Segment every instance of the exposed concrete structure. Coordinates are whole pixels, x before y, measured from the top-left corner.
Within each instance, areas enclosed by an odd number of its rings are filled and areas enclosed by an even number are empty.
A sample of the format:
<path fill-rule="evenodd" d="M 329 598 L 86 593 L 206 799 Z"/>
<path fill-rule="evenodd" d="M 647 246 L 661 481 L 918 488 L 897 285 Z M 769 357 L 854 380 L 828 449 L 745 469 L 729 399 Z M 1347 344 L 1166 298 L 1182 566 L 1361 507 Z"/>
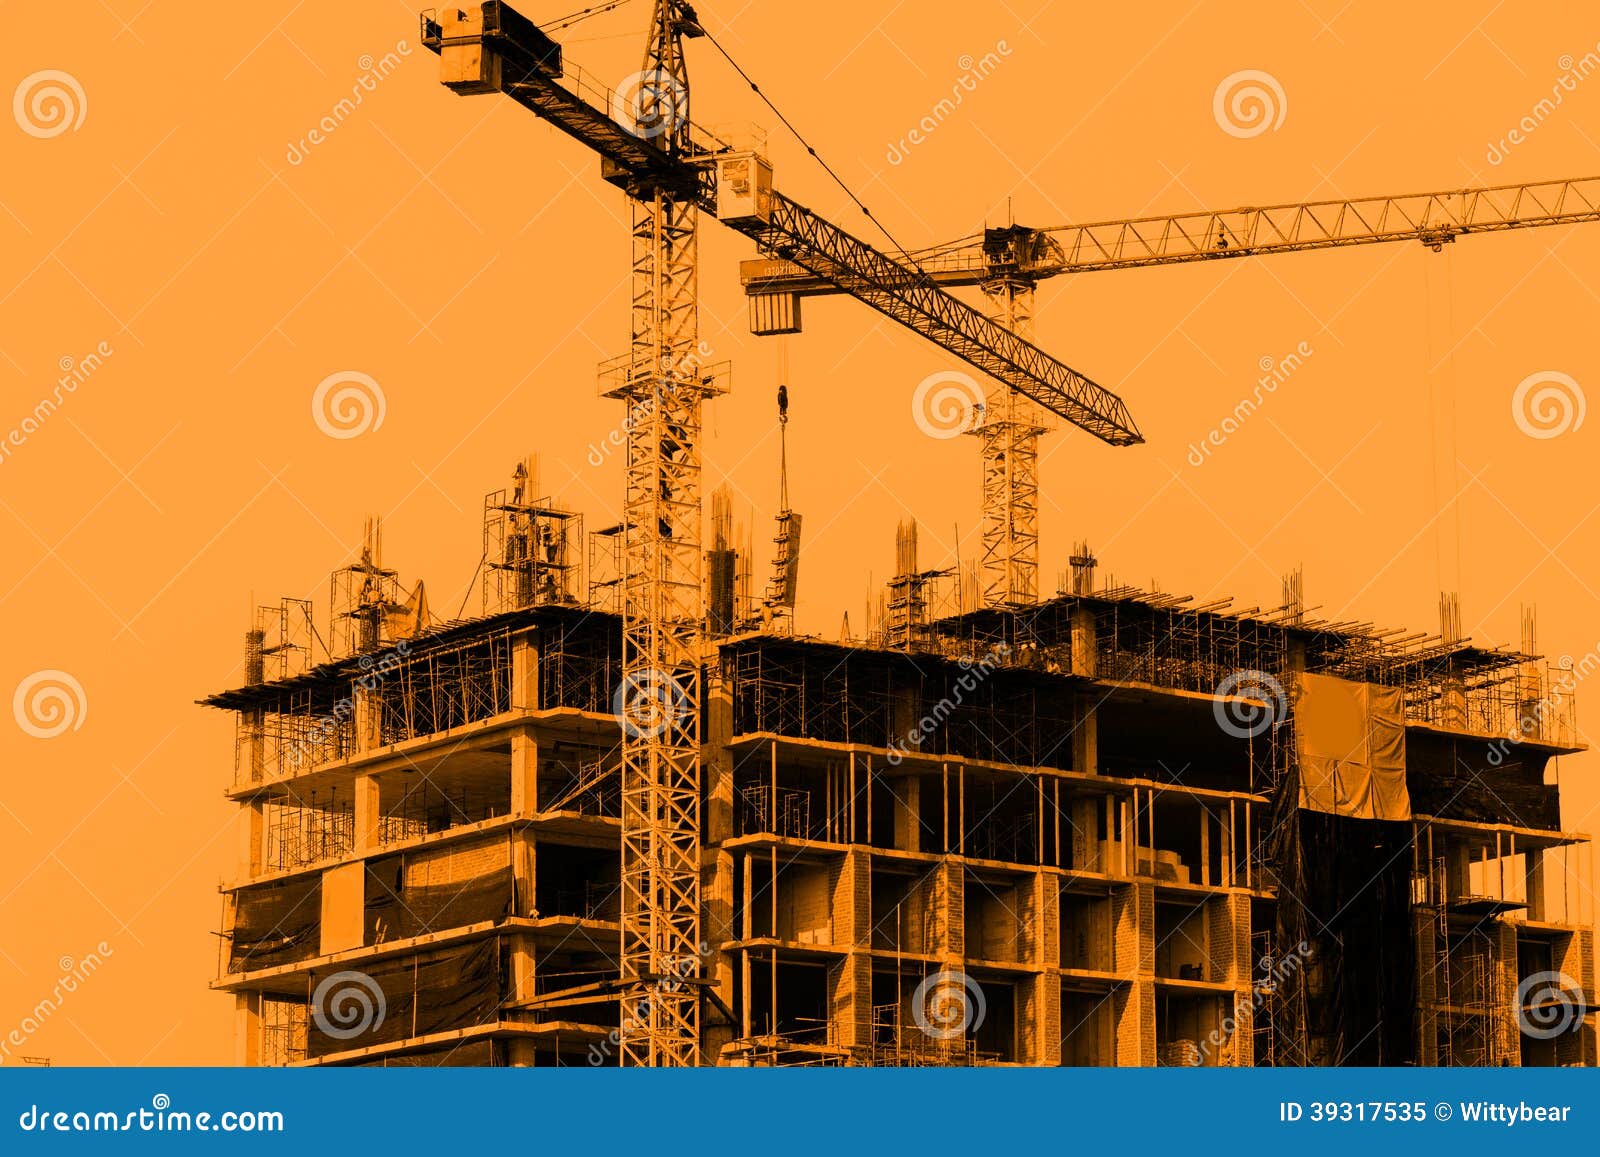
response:
<path fill-rule="evenodd" d="M 712 639 L 702 660 L 702 957 L 655 981 L 665 992 L 700 994 L 700 1064 L 1594 1064 L 1594 965 L 1587 837 L 1562 832 L 1548 761 L 1573 750 L 1570 697 L 1524 653 L 1475 647 L 1446 633 L 1401 644 L 1368 626 L 1307 621 L 1296 593 L 1274 612 L 1242 612 L 1124 588 L 1091 593 L 1088 571 L 1066 593 L 1028 609 L 985 609 L 896 626 L 907 645 L 842 644 L 754 631 Z M 236 999 L 239 1060 L 247 1064 L 616 1064 L 619 1026 L 644 1012 L 626 1005 L 620 970 L 620 740 L 621 628 L 616 616 L 560 600 L 370 640 L 371 648 L 311 666 L 274 612 L 248 642 L 260 655 L 249 684 L 206 701 L 239 714 L 238 776 L 228 793 L 245 815 L 239 877 L 225 892 L 220 988 Z M 1362 745 L 1335 762 L 1332 805 L 1316 796 L 1317 687 L 1354 688 L 1394 703 L 1403 763 L 1386 788 L 1374 707 Z"/>

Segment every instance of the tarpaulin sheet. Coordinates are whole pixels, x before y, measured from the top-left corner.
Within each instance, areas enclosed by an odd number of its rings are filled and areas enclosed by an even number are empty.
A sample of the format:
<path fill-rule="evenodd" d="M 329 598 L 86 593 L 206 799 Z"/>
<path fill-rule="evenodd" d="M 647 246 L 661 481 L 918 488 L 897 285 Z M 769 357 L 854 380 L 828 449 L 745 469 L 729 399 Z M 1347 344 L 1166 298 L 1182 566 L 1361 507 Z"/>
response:
<path fill-rule="evenodd" d="M 230 935 L 229 973 L 273 967 L 308 959 L 318 954 L 321 907 L 320 874 L 241 890 L 237 895 L 234 922 Z"/>
<path fill-rule="evenodd" d="M 1325 675 L 1303 674 L 1295 709 L 1297 754 L 1300 770 L 1300 807 L 1316 811 L 1359 819 L 1408 820 L 1412 814 L 1406 779 L 1404 704 L 1401 689 L 1345 680 Z"/>

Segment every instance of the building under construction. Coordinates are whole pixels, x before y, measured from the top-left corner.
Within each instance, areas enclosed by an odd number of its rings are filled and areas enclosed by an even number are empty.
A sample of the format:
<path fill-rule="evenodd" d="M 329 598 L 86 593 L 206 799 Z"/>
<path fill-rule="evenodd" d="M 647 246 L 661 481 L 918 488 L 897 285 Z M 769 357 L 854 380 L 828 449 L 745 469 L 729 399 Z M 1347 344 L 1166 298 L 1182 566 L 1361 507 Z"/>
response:
<path fill-rule="evenodd" d="M 265 1064 L 1070 1065 L 1592 1064 L 1595 1060 L 1589 842 L 1562 829 L 1552 761 L 1577 749 L 1569 673 L 1545 670 L 1528 620 L 1518 650 L 1475 645 L 1446 597 L 1436 633 L 1316 619 L 1291 575 L 1279 607 L 1247 610 L 1101 582 L 1085 546 L 1052 596 L 1038 582 L 1038 440 L 1060 420 L 1118 448 L 1143 441 L 1123 399 L 1033 344 L 1033 290 L 1054 275 L 1407 241 L 1437 250 L 1465 235 L 1600 221 L 1600 179 L 1188 214 L 1036 231 L 1013 224 L 931 250 L 883 252 L 779 192 L 763 139 L 691 122 L 685 42 L 702 41 L 797 139 L 800 133 L 684 0 L 652 0 L 642 69 L 613 89 L 571 61 L 553 34 L 615 3 L 538 26 L 499 0 L 423 13 L 420 38 L 452 94 L 506 97 L 600 159 L 600 177 L 629 199 L 632 267 L 627 351 L 601 365 L 602 392 L 624 404 L 624 492 L 618 524 L 586 534 L 580 515 L 541 493 L 531 465 L 485 500 L 478 618 L 437 623 L 422 591 L 385 566 L 378 526 L 332 579 L 326 619 L 296 599 L 262 611 L 246 637 L 246 684 L 205 700 L 239 716 L 234 798 L 247 817 L 239 875 L 225 891 L 218 987 L 235 997 L 242 1060 Z M 918 388 L 919 422 L 948 413 L 948 378 L 970 391 L 954 412 L 982 449 L 982 551 L 974 569 L 923 567 L 912 524 L 899 529 L 894 574 L 859 634 L 826 641 L 794 630 L 801 522 L 781 486 L 770 581 L 757 590 L 755 551 L 717 495 L 704 533 L 702 406 L 728 387 L 698 332 L 701 215 L 754 243 L 743 276 L 755 334 L 798 334 L 805 296 L 850 295 L 982 376 L 936 374 Z M 981 290 L 981 311 L 948 291 Z"/>
<path fill-rule="evenodd" d="M 976 606 L 971 577 L 918 567 L 914 525 L 900 528 L 897 569 L 861 639 L 797 636 L 788 621 L 798 569 L 785 543 L 771 585 L 758 594 L 720 498 L 707 578 L 708 625 L 701 664 L 700 953 L 650 984 L 696 1001 L 699 1063 L 730 1065 L 1566 1065 L 1595 1063 L 1589 841 L 1562 829 L 1552 760 L 1577 750 L 1570 672 L 1547 670 L 1533 654 L 1531 617 L 1521 650 L 1491 649 L 1461 639 L 1454 602 L 1442 599 L 1440 631 L 1414 635 L 1309 614 L 1292 575 L 1280 607 L 1249 610 L 1097 582 L 1095 560 L 1080 546 L 1058 594 L 1023 609 Z M 584 536 L 578 515 L 532 493 L 532 471 L 520 466 L 512 488 L 486 497 L 481 616 L 433 623 L 422 591 L 385 566 L 376 524 L 358 560 L 332 575 L 328 616 L 295 599 L 262 611 L 246 640 L 248 683 L 205 700 L 239 717 L 234 798 L 247 818 L 239 878 L 224 890 L 219 987 L 236 999 L 239 1058 L 246 1064 L 613 1065 L 639 1008 L 621 963 L 623 745 L 628 729 L 660 726 L 675 698 L 643 688 L 644 711 L 626 695 L 614 579 L 615 527 Z"/>

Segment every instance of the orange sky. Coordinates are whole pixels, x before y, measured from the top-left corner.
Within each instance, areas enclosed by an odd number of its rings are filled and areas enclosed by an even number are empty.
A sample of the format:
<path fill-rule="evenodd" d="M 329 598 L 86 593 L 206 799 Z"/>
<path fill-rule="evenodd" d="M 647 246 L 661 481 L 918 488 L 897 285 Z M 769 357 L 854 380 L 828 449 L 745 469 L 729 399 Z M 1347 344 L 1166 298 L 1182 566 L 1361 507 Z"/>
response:
<path fill-rule="evenodd" d="M 53 4 L 45 31 L 14 39 L 0 73 L 6 93 L 44 69 L 71 76 L 82 121 L 53 136 L 27 105 L 0 121 L 0 441 L 101 344 L 100 363 L 0 459 L 0 694 L 40 671 L 67 671 L 84 690 L 78 728 L 44 739 L 0 720 L 0 1040 L 102 940 L 106 962 L 16 1054 L 81 1064 L 225 1063 L 232 1057 L 230 1000 L 212 993 L 221 905 L 215 886 L 234 872 L 231 720 L 191 701 L 237 680 L 248 607 L 289 593 L 326 602 L 327 572 L 347 558 L 368 512 L 386 515 L 386 562 L 427 581 L 435 611 L 456 614 L 480 552 L 480 499 L 530 450 L 542 455 L 545 484 L 602 526 L 617 517 L 621 463 L 587 461 L 621 416 L 597 395 L 594 367 L 626 347 L 627 206 L 582 148 L 503 98 L 457 98 L 440 87 L 408 5 L 390 0 L 205 9 L 168 0 Z M 1303 562 L 1308 603 L 1329 615 L 1433 630 L 1439 589 L 1460 589 L 1466 630 L 1479 641 L 1517 643 L 1519 605 L 1538 604 L 1542 649 L 1580 657 L 1598 647 L 1594 462 L 1600 419 L 1544 440 L 1519 430 L 1510 405 L 1519 381 L 1552 370 L 1595 389 L 1600 225 L 1468 238 L 1436 256 L 1413 244 L 1054 279 L 1040 289 L 1039 344 L 1126 399 L 1148 444 L 1115 450 L 1081 434 L 1051 436 L 1042 469 L 1044 586 L 1051 590 L 1074 538 L 1087 538 L 1118 579 L 1273 606 L 1282 571 Z M 939 243 L 1007 217 L 1034 225 L 1600 173 L 1600 30 L 1587 3 L 1543 6 L 1535 23 L 1503 3 L 1303 3 L 1100 6 L 1010 0 L 916 4 L 701 2 L 702 18 L 904 245 Z M 773 391 L 787 350 L 792 503 L 807 516 L 800 628 L 832 635 L 890 569 L 895 520 L 920 517 L 925 565 L 974 556 L 979 492 L 975 443 L 928 438 L 910 417 L 911 391 L 949 359 L 854 302 L 808 302 L 806 333 L 782 343 L 748 337 L 735 268 L 750 244 L 711 223 L 702 231 L 702 336 L 734 366 L 733 393 L 709 411 L 707 471 L 765 519 L 777 493 Z M 780 188 L 870 239 L 882 240 L 703 43 L 690 45 L 697 121 L 767 124 Z M 638 68 L 644 0 L 565 34 L 569 55 L 614 84 Z M 368 374 L 384 395 L 384 422 L 357 438 L 329 438 L 312 418 L 312 392 L 332 373 Z M 1253 137 L 1225 133 L 1212 112 L 1218 82 L 1244 68 L 1270 72 L 1284 91 L 1282 124 Z M 1303 365 L 1198 467 L 1188 454 L 1255 386 L 1262 363 L 1303 347 Z M 1563 760 L 1567 828 L 1594 828 L 1598 757 Z M 907 134 L 989 53 L 999 62 L 911 148 Z M 357 88 L 363 99 L 317 144 L 308 133 Z M 536 21 L 585 5 L 528 3 Z"/>

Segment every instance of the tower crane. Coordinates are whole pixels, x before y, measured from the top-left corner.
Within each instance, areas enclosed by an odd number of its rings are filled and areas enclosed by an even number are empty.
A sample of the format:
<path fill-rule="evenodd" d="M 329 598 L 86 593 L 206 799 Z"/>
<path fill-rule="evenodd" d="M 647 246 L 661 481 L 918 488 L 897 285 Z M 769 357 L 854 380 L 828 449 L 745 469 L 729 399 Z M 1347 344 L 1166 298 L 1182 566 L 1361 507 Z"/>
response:
<path fill-rule="evenodd" d="M 632 202 L 632 300 L 629 350 L 603 374 L 611 395 L 628 405 L 622 596 L 623 682 L 615 702 L 622 722 L 622 924 L 620 955 L 624 1001 L 619 1058 L 623 1065 L 673 1066 L 697 1063 L 700 1039 L 700 669 L 703 641 L 700 430 L 703 402 L 719 388 L 698 359 L 697 223 L 702 210 L 754 241 L 762 254 L 788 261 L 889 316 L 1040 407 L 1118 446 L 1143 440 L 1121 399 L 910 268 L 776 191 L 766 157 L 740 149 L 693 124 L 683 42 L 707 35 L 686 0 L 654 0 L 642 68 L 624 92 L 615 92 L 574 65 L 546 32 L 499 0 L 422 14 L 422 44 L 440 56 L 441 81 L 459 95 L 502 93 L 599 154 L 602 178 L 622 189 Z"/>
<path fill-rule="evenodd" d="M 943 287 L 979 286 L 993 321 L 1032 341 L 1034 291 L 1038 281 L 1063 274 L 1242 257 L 1398 241 L 1419 241 L 1436 252 L 1459 236 L 1600 220 L 1600 177 L 1369 198 L 1319 201 L 1035 229 L 1011 224 L 907 256 L 933 283 Z M 991 388 L 969 432 L 980 439 L 982 460 L 981 597 L 990 606 L 1030 604 L 1038 598 L 1038 446 L 1049 416 L 1004 384 Z M 837 293 L 836 285 L 795 261 L 769 258 L 741 262 L 741 278 L 749 298 L 751 331 L 758 334 L 799 333 L 802 298 Z"/>

